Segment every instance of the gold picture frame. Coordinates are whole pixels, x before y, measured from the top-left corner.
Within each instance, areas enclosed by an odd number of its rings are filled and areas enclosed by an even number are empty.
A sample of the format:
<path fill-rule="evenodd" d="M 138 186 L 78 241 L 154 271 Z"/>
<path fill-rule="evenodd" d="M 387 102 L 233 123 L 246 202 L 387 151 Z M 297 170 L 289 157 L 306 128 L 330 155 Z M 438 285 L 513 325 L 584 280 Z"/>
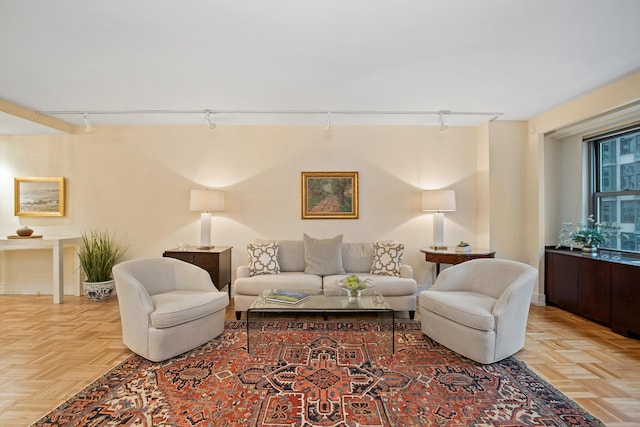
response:
<path fill-rule="evenodd" d="M 358 172 L 301 172 L 302 184 L 302 219 L 359 219 L 358 196 Z"/>
<path fill-rule="evenodd" d="M 39 217 L 48 216 L 65 216 L 65 181 L 64 177 L 14 177 L 14 214 L 17 216 L 35 216 Z"/>

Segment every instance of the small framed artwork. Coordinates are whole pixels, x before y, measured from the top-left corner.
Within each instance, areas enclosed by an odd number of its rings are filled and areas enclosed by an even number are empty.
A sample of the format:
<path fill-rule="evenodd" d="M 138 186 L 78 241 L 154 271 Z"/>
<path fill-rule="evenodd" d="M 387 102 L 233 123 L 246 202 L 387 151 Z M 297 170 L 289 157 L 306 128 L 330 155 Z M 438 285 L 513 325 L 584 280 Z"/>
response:
<path fill-rule="evenodd" d="M 17 216 L 65 216 L 65 181 L 64 177 L 16 177 L 14 180 L 14 214 Z"/>
<path fill-rule="evenodd" d="M 358 206 L 358 172 L 302 172 L 302 219 L 358 219 L 359 215 Z"/>

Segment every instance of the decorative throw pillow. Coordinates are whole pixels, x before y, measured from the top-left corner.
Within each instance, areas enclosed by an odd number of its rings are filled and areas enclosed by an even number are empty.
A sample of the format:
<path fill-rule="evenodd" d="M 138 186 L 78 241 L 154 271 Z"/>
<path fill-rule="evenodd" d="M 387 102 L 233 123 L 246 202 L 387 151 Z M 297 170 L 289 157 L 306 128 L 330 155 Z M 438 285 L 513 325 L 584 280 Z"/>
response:
<path fill-rule="evenodd" d="M 305 269 L 305 273 L 310 274 L 314 274 L 324 276 L 328 275 L 341 274 L 345 273 L 342 263 L 342 253 L 341 249 L 343 236 L 339 235 L 330 239 L 316 239 L 304 234 L 304 245 L 305 261 L 306 265 Z"/>
<path fill-rule="evenodd" d="M 249 268 L 250 276 L 269 274 L 275 274 L 280 273 L 280 269 L 277 258 L 278 252 L 278 246 L 276 242 L 267 242 L 265 243 L 251 243 L 247 245 L 247 248 L 249 260 Z"/>
<path fill-rule="evenodd" d="M 404 248 L 404 244 L 393 242 L 373 242 L 374 258 L 370 273 L 373 274 L 398 277 L 400 274 L 400 270 Z"/>

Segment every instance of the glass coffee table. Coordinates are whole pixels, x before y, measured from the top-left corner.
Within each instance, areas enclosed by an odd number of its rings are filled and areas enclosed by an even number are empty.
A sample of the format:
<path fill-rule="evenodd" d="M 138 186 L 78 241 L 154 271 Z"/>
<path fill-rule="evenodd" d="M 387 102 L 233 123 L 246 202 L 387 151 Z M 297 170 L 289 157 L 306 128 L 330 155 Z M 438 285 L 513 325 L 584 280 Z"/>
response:
<path fill-rule="evenodd" d="M 386 345 L 392 355 L 395 351 L 395 318 L 394 311 L 379 293 L 374 288 L 365 290 L 358 298 L 349 297 L 342 289 L 337 288 L 320 290 L 296 290 L 291 292 L 305 293 L 310 296 L 306 299 L 295 304 L 268 301 L 267 297 L 275 291 L 281 291 L 286 289 L 265 289 L 247 311 L 247 349 L 248 353 L 254 353 L 260 345 L 269 345 L 270 340 L 267 322 L 279 319 L 273 314 L 322 314 L 325 321 L 330 313 L 340 318 L 342 314 L 346 317 L 351 314 L 358 315 L 360 314 L 375 318 L 380 330 L 381 339 L 389 341 Z"/>

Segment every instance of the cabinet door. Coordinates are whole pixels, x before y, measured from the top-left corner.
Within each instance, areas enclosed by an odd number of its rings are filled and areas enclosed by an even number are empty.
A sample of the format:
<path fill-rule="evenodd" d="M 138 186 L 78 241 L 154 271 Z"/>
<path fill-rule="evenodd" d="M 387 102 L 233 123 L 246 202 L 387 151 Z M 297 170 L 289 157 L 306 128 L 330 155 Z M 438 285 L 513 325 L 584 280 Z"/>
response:
<path fill-rule="evenodd" d="M 601 261 L 594 259 L 585 258 L 583 259 L 578 259 L 578 313 L 583 316 L 607 326 L 611 326 L 611 296 L 610 263 Z"/>
<path fill-rule="evenodd" d="M 619 264 L 615 264 L 611 268 L 612 292 L 612 322 L 611 326 L 613 331 L 622 335 L 640 337 L 640 268 L 636 266 Z"/>
<path fill-rule="evenodd" d="M 574 256 L 555 253 L 551 252 L 546 252 L 546 288 L 545 292 L 548 297 L 548 302 L 562 308 L 574 313 L 578 313 L 578 279 L 577 275 L 578 267 L 577 263 L 578 259 Z"/>

